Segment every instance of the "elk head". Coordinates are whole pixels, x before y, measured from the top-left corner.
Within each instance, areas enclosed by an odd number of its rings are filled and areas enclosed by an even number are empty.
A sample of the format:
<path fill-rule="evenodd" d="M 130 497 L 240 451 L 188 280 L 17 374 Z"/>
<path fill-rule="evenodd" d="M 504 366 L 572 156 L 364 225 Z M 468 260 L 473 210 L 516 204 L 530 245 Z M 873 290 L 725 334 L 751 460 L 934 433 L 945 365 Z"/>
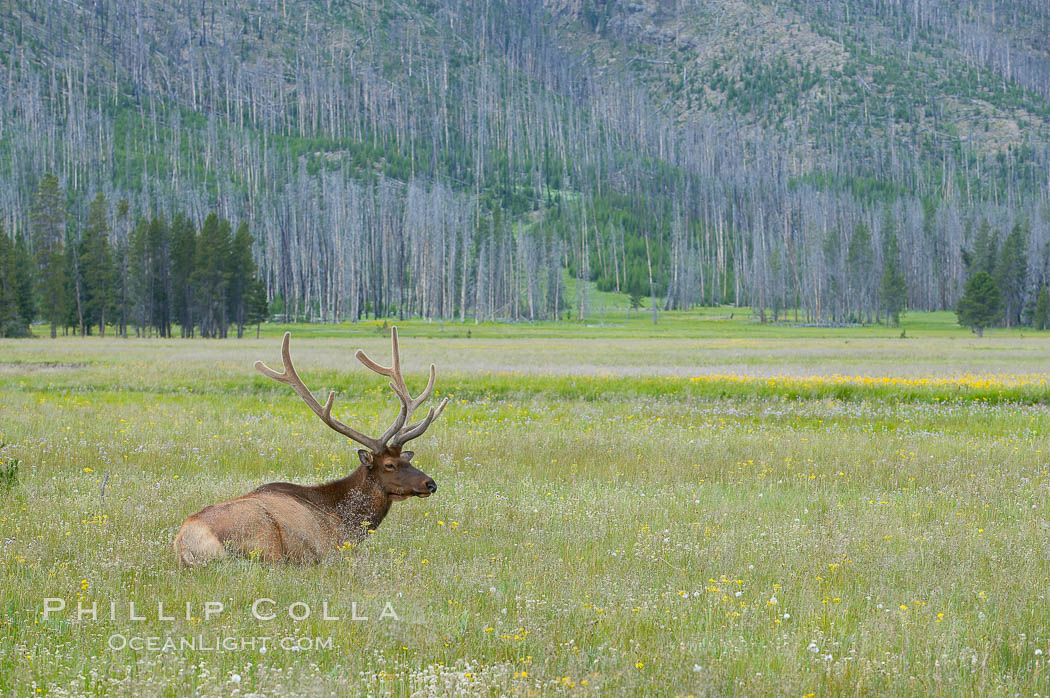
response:
<path fill-rule="evenodd" d="M 388 447 L 385 453 L 378 456 L 365 449 L 359 449 L 358 454 L 362 465 L 371 471 L 371 476 L 393 501 L 399 501 L 413 496 L 425 498 L 437 491 L 437 486 L 433 479 L 409 463 L 414 455 L 413 451 L 403 451 L 398 447 Z"/>
<path fill-rule="evenodd" d="M 391 499 L 397 501 L 413 496 L 427 497 L 438 489 L 433 479 L 411 464 L 413 452 L 401 449 L 405 443 L 422 435 L 445 408 L 448 398 L 428 410 L 426 417 L 414 423 L 406 424 L 420 406 L 429 399 L 435 385 L 436 367 L 431 363 L 427 387 L 414 399 L 407 389 L 401 370 L 397 327 L 391 329 L 392 362 L 390 367 L 381 366 L 359 349 L 354 356 L 368 369 L 391 379 L 389 385 L 400 401 L 398 416 L 379 438 L 368 437 L 331 416 L 331 412 L 335 397 L 335 391 L 331 391 L 324 405 L 320 404 L 298 376 L 291 359 L 289 349 L 290 333 L 285 334 L 282 347 L 283 372 L 278 373 L 258 360 L 254 365 L 257 370 L 275 380 L 290 386 L 320 419 L 329 427 L 366 448 L 357 450 L 361 465 L 367 472 L 367 477 Z"/>

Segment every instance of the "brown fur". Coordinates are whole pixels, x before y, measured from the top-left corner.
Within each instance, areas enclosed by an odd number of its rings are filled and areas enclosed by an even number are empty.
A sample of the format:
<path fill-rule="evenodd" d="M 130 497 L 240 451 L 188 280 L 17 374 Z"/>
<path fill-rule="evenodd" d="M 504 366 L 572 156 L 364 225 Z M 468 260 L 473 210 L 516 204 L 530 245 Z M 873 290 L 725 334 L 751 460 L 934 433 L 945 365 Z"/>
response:
<path fill-rule="evenodd" d="M 425 497 L 437 490 L 433 480 L 409 463 L 413 454 L 391 445 L 379 456 L 364 450 L 358 452 L 363 464 L 347 477 L 319 485 L 305 486 L 282 482 L 266 484 L 248 494 L 209 506 L 187 518 L 175 538 L 174 545 L 179 563 L 190 568 L 232 554 L 270 562 L 283 561 L 314 562 L 342 542 L 360 540 L 368 530 L 375 530 L 387 514 L 392 503 L 412 496 Z"/>

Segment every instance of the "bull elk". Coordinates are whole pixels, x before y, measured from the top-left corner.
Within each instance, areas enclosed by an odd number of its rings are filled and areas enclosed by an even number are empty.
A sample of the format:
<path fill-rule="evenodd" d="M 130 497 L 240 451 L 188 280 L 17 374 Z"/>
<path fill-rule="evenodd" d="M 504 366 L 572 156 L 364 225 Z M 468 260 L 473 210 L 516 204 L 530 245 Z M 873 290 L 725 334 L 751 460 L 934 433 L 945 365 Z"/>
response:
<path fill-rule="evenodd" d="M 231 555 L 257 556 L 264 561 L 316 561 L 328 550 L 347 540 L 358 540 L 381 523 L 394 502 L 413 497 L 427 497 L 438 489 L 433 479 L 410 464 L 414 453 L 402 449 L 405 443 L 422 435 L 447 406 L 447 397 L 422 420 L 405 425 L 419 406 L 429 398 L 435 385 L 435 366 L 431 364 L 427 386 L 418 397 L 411 398 L 401 372 L 397 328 L 392 328 L 392 363 L 389 368 L 378 365 L 358 349 L 355 357 L 370 370 L 391 379 L 389 385 L 400 401 L 400 410 L 392 425 L 378 438 L 367 437 L 331 416 L 335 394 L 334 390 L 322 406 L 298 376 L 289 353 L 290 333 L 284 335 L 282 350 L 283 371 L 278 373 L 257 360 L 254 368 L 270 378 L 289 386 L 328 427 L 366 447 L 357 451 L 361 464 L 348 477 L 310 487 L 283 482 L 266 484 L 245 495 L 206 507 L 185 520 L 173 543 L 179 562 L 188 567 Z"/>

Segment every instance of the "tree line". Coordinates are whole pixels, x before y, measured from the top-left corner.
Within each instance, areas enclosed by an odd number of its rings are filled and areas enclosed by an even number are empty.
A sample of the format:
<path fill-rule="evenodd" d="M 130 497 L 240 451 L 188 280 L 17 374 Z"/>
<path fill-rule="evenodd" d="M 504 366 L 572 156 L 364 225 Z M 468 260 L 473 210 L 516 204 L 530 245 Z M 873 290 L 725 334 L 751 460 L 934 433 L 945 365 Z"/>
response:
<path fill-rule="evenodd" d="M 141 218 L 132 223 L 128 201 L 117 201 L 114 211 L 101 191 L 90 202 L 84 226 L 69 225 L 65 198 L 55 175 L 44 175 L 34 196 L 28 232 L 13 239 L 0 230 L 0 337 L 14 337 L 30 335 L 30 326 L 37 318 L 49 325 L 51 338 L 59 333 L 104 336 L 108 328 L 122 335 L 171 337 L 176 325 L 182 337 L 226 337 L 232 328 L 240 338 L 246 326 L 259 324 L 268 317 L 266 290 L 257 275 L 252 237 L 245 221 L 233 231 L 230 222 L 210 212 L 199 229 L 185 216 Z"/>
<path fill-rule="evenodd" d="M 286 319 L 329 320 L 400 316 L 528 320 L 587 315 L 589 280 L 601 291 L 621 291 L 632 307 L 639 308 L 645 295 L 666 309 L 686 308 L 701 301 L 704 290 L 731 304 L 749 300 L 732 274 L 708 280 L 681 258 L 696 256 L 705 232 L 672 220 L 655 223 L 669 226 L 669 246 L 654 244 L 634 207 L 619 201 L 553 207 L 545 221 L 546 235 L 527 235 L 501 221 L 498 207 L 477 235 L 458 213 L 453 192 L 410 187 L 403 205 L 385 189 L 369 192 L 337 180 L 329 181 L 329 196 L 363 212 L 346 247 L 304 251 L 292 235 L 282 239 L 284 264 L 299 255 L 316 263 L 335 252 L 340 263 L 338 276 L 316 287 L 332 294 L 309 303 L 285 302 L 297 294 L 278 280 L 288 275 L 271 272 L 271 294 L 254 260 L 253 241 L 246 221 L 234 228 L 211 211 L 198 229 L 185 214 L 132 218 L 126 199 L 112 206 L 100 191 L 90 202 L 83 226 L 73 224 L 57 176 L 44 176 L 33 196 L 29 227 L 14 237 L 0 231 L 0 337 L 27 336 L 35 319 L 49 324 L 51 334 L 105 335 L 108 326 L 120 335 L 171 337 L 175 326 L 182 337 L 224 337 L 268 318 L 271 306 Z M 966 274 L 964 291 L 955 307 L 961 323 L 978 333 L 997 324 L 1050 329 L 1050 239 L 1032 254 L 1032 225 L 1018 218 L 1005 236 L 987 217 L 964 225 L 967 244 L 957 251 Z M 862 217 L 845 239 L 834 229 L 825 234 L 820 248 L 827 273 L 816 280 L 829 302 L 828 316 L 848 322 L 897 324 L 909 301 L 905 259 L 899 244 L 895 212 L 887 207 L 875 231 Z M 792 312 L 798 321 L 801 298 L 759 296 L 755 307 L 761 321 L 777 321 Z M 564 277 L 580 280 L 571 296 Z M 406 230 L 405 219 L 420 221 L 420 227 Z M 409 261 L 422 251 L 421 268 Z M 327 308 L 332 314 L 318 318 L 312 314 Z"/>

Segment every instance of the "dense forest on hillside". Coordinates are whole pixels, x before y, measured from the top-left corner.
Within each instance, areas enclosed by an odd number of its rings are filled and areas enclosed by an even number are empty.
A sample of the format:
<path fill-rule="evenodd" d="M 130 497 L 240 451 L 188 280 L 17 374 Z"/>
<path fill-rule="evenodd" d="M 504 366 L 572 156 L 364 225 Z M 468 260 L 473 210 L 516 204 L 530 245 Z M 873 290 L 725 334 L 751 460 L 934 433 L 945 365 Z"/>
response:
<path fill-rule="evenodd" d="M 395 3 L 337 0 L 0 0 L 0 211 L 11 254 L 34 260 L 39 288 L 48 244 L 31 213 L 47 174 L 55 174 L 66 212 L 58 224 L 65 249 L 75 251 L 89 233 L 91 201 L 123 202 L 129 223 L 106 228 L 111 249 L 127 248 L 139 221 L 183 222 L 201 231 L 210 213 L 250 232 L 252 260 L 267 301 L 294 317 L 331 320 L 376 315 L 525 320 L 588 314 L 587 283 L 569 297 L 566 276 L 629 295 L 654 296 L 668 309 L 715 303 L 749 304 L 766 320 L 795 309 L 810 322 L 856 322 L 891 317 L 902 308 L 955 308 L 983 245 L 1004 302 L 1003 322 L 1027 321 L 1050 274 L 1050 9 L 1038 0 L 669 1 L 577 1 L 411 0 Z"/>

